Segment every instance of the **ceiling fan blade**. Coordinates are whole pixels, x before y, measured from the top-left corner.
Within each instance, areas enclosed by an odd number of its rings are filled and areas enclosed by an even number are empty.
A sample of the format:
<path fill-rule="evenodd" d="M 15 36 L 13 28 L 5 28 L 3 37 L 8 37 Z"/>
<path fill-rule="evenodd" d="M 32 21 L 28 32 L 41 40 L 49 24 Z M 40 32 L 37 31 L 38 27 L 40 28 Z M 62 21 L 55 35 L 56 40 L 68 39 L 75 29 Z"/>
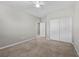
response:
<path fill-rule="evenodd" d="M 33 1 L 33 4 L 45 5 L 43 1 Z"/>

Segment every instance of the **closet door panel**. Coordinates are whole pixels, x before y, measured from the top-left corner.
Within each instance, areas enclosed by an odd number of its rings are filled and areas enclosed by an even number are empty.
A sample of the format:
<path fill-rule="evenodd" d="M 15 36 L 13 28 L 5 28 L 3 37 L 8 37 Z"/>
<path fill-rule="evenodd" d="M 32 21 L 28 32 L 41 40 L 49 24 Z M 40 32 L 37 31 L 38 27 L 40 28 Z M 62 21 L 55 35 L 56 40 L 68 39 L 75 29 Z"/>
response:
<path fill-rule="evenodd" d="M 65 17 L 67 18 L 61 18 L 59 24 L 60 22 L 60 41 L 71 42 L 72 42 L 72 19 L 68 17 L 69 18 Z"/>
<path fill-rule="evenodd" d="M 53 20 L 51 20 L 50 23 L 50 39 L 57 40 L 59 40 L 59 20 L 57 19 Z"/>
<path fill-rule="evenodd" d="M 72 43 L 72 18 L 70 17 L 61 17 L 63 18 L 59 18 L 51 20 L 50 19 L 50 24 L 48 25 L 50 25 L 49 29 L 51 30 L 49 30 L 50 36 L 49 34 L 50 38 L 50 39 L 55 40 L 67 42 Z"/>

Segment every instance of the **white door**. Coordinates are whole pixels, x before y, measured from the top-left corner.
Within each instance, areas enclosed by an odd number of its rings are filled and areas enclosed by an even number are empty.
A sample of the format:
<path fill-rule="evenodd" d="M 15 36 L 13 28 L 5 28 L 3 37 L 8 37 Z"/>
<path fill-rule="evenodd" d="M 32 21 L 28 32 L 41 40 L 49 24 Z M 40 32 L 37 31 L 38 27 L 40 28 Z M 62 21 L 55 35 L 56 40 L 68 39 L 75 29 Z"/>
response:
<path fill-rule="evenodd" d="M 71 43 L 72 41 L 72 19 L 69 17 L 64 17 L 66 18 L 61 18 L 59 22 L 60 22 L 60 41 L 69 42 Z"/>
<path fill-rule="evenodd" d="M 70 42 L 71 44 L 72 40 L 72 21 L 71 17 L 62 17 L 64 18 L 54 19 L 55 20 L 50 20 L 50 39 L 62 41 L 66 42 Z"/>
<path fill-rule="evenodd" d="M 57 19 L 53 20 L 50 20 L 50 39 L 57 40 L 59 40 L 59 20 Z"/>
<path fill-rule="evenodd" d="M 40 35 L 41 37 L 45 37 L 45 23 L 40 23 Z"/>

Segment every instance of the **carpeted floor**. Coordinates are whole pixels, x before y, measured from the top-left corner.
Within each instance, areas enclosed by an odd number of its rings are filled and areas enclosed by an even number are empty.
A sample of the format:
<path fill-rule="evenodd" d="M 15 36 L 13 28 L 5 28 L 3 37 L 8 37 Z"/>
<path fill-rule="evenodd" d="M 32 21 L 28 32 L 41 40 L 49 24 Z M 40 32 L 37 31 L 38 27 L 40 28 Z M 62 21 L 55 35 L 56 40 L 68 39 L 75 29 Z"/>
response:
<path fill-rule="evenodd" d="M 45 40 L 45 38 L 36 38 L 38 39 L 34 39 L 30 41 L 24 43 L 11 47 L 0 50 L 0 56 L 3 57 L 76 57 L 77 55 L 75 50 L 72 44 L 58 41 L 52 40 Z"/>

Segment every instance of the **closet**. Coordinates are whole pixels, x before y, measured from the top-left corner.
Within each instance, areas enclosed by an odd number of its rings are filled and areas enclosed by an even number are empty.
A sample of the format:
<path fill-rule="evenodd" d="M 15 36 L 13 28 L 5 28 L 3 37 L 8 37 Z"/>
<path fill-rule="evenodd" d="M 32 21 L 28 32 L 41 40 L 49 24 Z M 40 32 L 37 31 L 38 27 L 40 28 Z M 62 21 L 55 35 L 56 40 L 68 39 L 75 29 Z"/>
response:
<path fill-rule="evenodd" d="M 64 18 L 59 18 L 50 20 L 49 23 L 50 21 L 49 26 L 50 30 L 49 31 L 50 35 L 50 39 L 53 40 L 58 40 L 59 41 L 70 42 L 71 44 L 72 40 L 72 18 L 70 17 L 62 17 Z"/>

